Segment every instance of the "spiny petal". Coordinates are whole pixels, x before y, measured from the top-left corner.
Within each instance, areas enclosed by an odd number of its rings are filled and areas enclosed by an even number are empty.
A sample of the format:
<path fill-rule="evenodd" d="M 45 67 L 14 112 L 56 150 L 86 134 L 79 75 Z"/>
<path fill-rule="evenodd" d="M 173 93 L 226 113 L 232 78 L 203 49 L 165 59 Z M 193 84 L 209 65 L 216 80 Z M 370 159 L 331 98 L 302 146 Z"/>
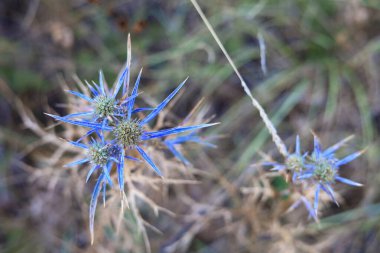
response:
<path fill-rule="evenodd" d="M 88 112 L 75 113 L 64 116 L 63 118 L 67 119 L 71 118 L 76 117 L 88 116 L 93 115 L 94 112 L 92 111 Z"/>
<path fill-rule="evenodd" d="M 287 168 L 285 165 L 278 165 L 276 166 L 275 166 L 269 170 L 273 171 L 281 171 Z"/>
<path fill-rule="evenodd" d="M 77 147 L 84 148 L 82 149 L 87 149 L 89 148 L 85 145 L 81 143 L 70 141 L 68 141 L 69 143 Z"/>
<path fill-rule="evenodd" d="M 86 137 L 90 135 L 96 131 L 97 130 L 93 129 L 89 131 L 84 135 L 82 136 L 75 142 L 80 142 L 82 140 Z"/>
<path fill-rule="evenodd" d="M 201 142 L 201 141 L 197 135 L 193 132 L 192 133 L 182 136 L 178 136 L 174 138 L 167 140 L 167 142 L 169 142 L 173 144 L 180 144 L 186 142 Z"/>
<path fill-rule="evenodd" d="M 97 135 L 101 140 L 101 141 L 104 145 L 105 143 L 104 135 L 98 130 L 100 129 L 96 129 L 95 131 Z M 103 128 L 105 125 L 107 120 L 105 119 L 104 118 L 102 125 Z"/>
<path fill-rule="evenodd" d="M 89 161 L 90 160 L 86 158 L 86 159 L 79 160 L 68 164 L 64 165 L 64 167 L 71 167 L 77 165 L 79 165 L 85 163 Z"/>
<path fill-rule="evenodd" d="M 331 200 L 335 202 L 338 207 L 339 205 L 339 204 L 336 199 L 335 196 L 334 192 L 332 188 L 329 184 L 324 184 L 326 185 L 321 185 L 323 191 L 324 191 L 330 196 Z"/>
<path fill-rule="evenodd" d="M 313 173 L 307 173 L 303 174 L 297 178 L 301 180 L 302 179 L 307 179 L 312 177 L 313 175 Z"/>
<path fill-rule="evenodd" d="M 134 109 L 132 112 L 132 114 L 133 114 L 143 111 L 151 111 L 155 109 L 153 108 L 136 108 L 138 109 Z"/>
<path fill-rule="evenodd" d="M 184 85 L 188 78 L 186 78 L 168 97 L 163 101 L 147 116 L 142 120 L 141 125 L 143 125 L 147 123 L 155 117 L 157 116 L 157 115 L 170 101 L 178 92 Z"/>
<path fill-rule="evenodd" d="M 131 101 L 131 100 L 136 98 L 140 93 L 136 93 L 138 94 L 132 95 L 122 102 L 122 106 L 123 105 Z"/>
<path fill-rule="evenodd" d="M 173 144 L 180 144 L 186 142 L 191 142 L 198 143 L 198 144 L 212 148 L 216 148 L 217 147 L 216 145 L 209 142 L 205 141 L 198 136 L 193 133 L 191 133 L 191 134 L 183 136 L 179 136 L 172 139 L 166 140 L 169 142 Z"/>
<path fill-rule="evenodd" d="M 123 148 L 120 155 L 120 161 L 118 165 L 118 177 L 119 187 L 121 191 L 124 191 L 124 163 L 125 153 Z"/>
<path fill-rule="evenodd" d="M 129 68 L 125 68 L 119 79 L 117 84 L 113 92 L 113 93 L 112 97 L 115 98 L 119 91 L 127 75 L 128 69 Z"/>
<path fill-rule="evenodd" d="M 329 156 L 336 152 L 337 150 L 343 146 L 343 145 L 354 137 L 355 136 L 351 135 L 339 142 L 330 147 L 323 151 L 323 155 L 325 156 Z"/>
<path fill-rule="evenodd" d="M 106 196 L 106 185 L 107 185 L 104 181 L 103 184 L 103 205 L 105 208 Z"/>
<path fill-rule="evenodd" d="M 93 244 L 94 240 L 94 220 L 97 202 L 98 197 L 101 189 L 101 183 L 103 182 L 104 174 L 102 173 L 99 177 L 94 188 L 91 199 L 90 203 L 89 218 L 89 224 L 91 236 L 91 244 Z"/>
<path fill-rule="evenodd" d="M 317 184 L 315 192 L 314 203 L 314 207 L 313 205 L 315 213 L 318 214 L 318 208 L 319 198 L 319 194 L 321 186 L 320 184 Z"/>
<path fill-rule="evenodd" d="M 135 146 L 137 150 L 144 159 L 154 170 L 158 175 L 162 177 L 162 173 L 161 172 L 151 159 L 145 152 L 145 151 L 138 146 L 137 145 Z"/>
<path fill-rule="evenodd" d="M 338 176 L 336 176 L 335 179 L 336 180 L 342 183 L 343 183 L 353 186 L 360 187 L 364 185 L 362 184 L 348 179 Z"/>
<path fill-rule="evenodd" d="M 299 155 L 301 154 L 300 139 L 300 138 L 298 134 L 296 137 L 296 148 L 295 152 L 298 156 Z"/>
<path fill-rule="evenodd" d="M 140 162 L 142 162 L 138 159 L 130 156 L 124 156 L 125 158 L 133 161 Z"/>
<path fill-rule="evenodd" d="M 186 165 L 189 165 L 190 163 L 182 154 L 182 153 L 177 150 L 174 146 L 175 145 L 173 145 L 169 143 L 165 143 L 168 148 L 176 158 L 180 160 L 180 161 Z"/>
<path fill-rule="evenodd" d="M 199 125 L 182 127 L 178 127 L 167 129 L 162 130 L 153 132 L 148 132 L 144 133 L 144 136 L 142 136 L 142 140 L 146 140 L 156 138 L 167 136 L 167 135 L 176 134 L 180 133 L 197 129 L 199 129 L 212 126 L 220 123 L 212 123 L 210 124 L 203 124 Z"/>
<path fill-rule="evenodd" d="M 299 173 L 298 173 L 294 171 L 292 177 L 292 182 L 294 182 L 298 179 Z"/>
<path fill-rule="evenodd" d="M 83 94 L 76 91 L 68 90 L 65 91 L 67 92 L 83 99 L 91 103 L 94 101 L 94 100 Z"/>
<path fill-rule="evenodd" d="M 296 209 L 297 208 L 298 208 L 302 201 L 301 200 L 300 198 L 299 200 L 295 201 L 286 211 L 286 213 L 288 213 Z"/>
<path fill-rule="evenodd" d="M 127 60 L 125 65 L 127 69 L 131 70 L 131 57 L 132 59 L 131 52 L 131 45 L 130 34 L 128 34 L 127 45 Z M 128 94 L 129 92 L 129 87 L 130 75 L 130 71 L 128 71 L 128 73 L 123 85 L 123 94 Z"/>
<path fill-rule="evenodd" d="M 95 91 L 97 90 L 93 88 L 92 85 L 90 85 L 86 80 L 85 82 L 87 86 L 93 94 L 95 97 L 99 95 L 98 91 Z"/>
<path fill-rule="evenodd" d="M 96 83 L 93 81 L 92 82 L 93 86 L 97 91 L 99 95 L 102 94 L 102 95 L 106 95 L 105 92 L 102 91 L 100 86 Z"/>
<path fill-rule="evenodd" d="M 66 119 L 62 117 L 50 114 L 44 113 L 47 115 L 54 118 L 55 119 L 67 123 L 80 126 L 97 129 L 101 129 L 107 131 L 111 131 L 113 128 L 109 126 L 104 126 L 106 127 L 102 128 L 102 124 L 95 123 L 84 121 L 79 121 Z"/>
<path fill-rule="evenodd" d="M 319 158 L 321 154 L 321 146 L 318 138 L 315 134 L 314 136 L 314 150 L 316 157 L 316 159 L 320 159 Z"/>
<path fill-rule="evenodd" d="M 364 153 L 364 150 L 360 151 L 358 151 L 352 154 L 347 156 L 344 158 L 340 160 L 336 163 L 336 166 L 340 166 L 348 163 L 354 160 L 358 157 Z"/>
<path fill-rule="evenodd" d="M 301 199 L 301 200 L 304 204 L 310 215 L 311 216 L 313 217 L 316 222 L 318 222 L 318 217 L 316 213 L 309 202 L 306 198 L 307 197 L 302 196 Z"/>
<path fill-rule="evenodd" d="M 99 70 L 99 78 L 100 90 L 103 95 L 105 95 L 106 94 L 105 89 L 105 80 L 102 70 Z"/>
<path fill-rule="evenodd" d="M 94 165 L 88 172 L 86 178 L 86 183 L 87 183 L 93 173 L 96 169 L 100 168 L 100 166 L 96 165 Z"/>
<path fill-rule="evenodd" d="M 112 187 L 113 187 L 113 183 L 108 170 L 107 166 L 103 166 L 103 173 L 105 176 L 105 177 L 110 185 Z"/>
<path fill-rule="evenodd" d="M 134 88 L 131 95 L 133 96 L 137 95 L 139 85 L 141 77 L 142 71 L 142 69 L 141 69 L 137 78 L 135 82 Z M 128 121 L 131 117 L 132 112 L 134 105 L 135 99 L 134 98 L 129 101 L 127 111 L 128 109 Z"/>

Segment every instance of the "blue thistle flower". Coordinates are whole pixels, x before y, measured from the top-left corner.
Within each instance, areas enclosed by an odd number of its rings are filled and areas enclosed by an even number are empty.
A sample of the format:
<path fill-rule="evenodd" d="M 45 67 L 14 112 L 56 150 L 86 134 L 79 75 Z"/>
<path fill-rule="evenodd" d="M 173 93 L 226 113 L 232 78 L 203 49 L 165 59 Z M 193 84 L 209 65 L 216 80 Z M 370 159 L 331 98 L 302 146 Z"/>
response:
<path fill-rule="evenodd" d="M 116 83 L 116 86 L 111 90 L 107 87 L 102 71 L 99 71 L 99 85 L 93 82 L 93 86 L 87 82 L 86 83 L 92 96 L 88 96 L 82 93 L 75 91 L 71 90 L 67 90 L 67 92 L 77 97 L 86 101 L 90 104 L 88 111 L 70 114 L 65 116 L 61 118 L 69 121 L 74 118 L 80 118 L 84 120 L 83 125 L 90 122 L 89 126 L 91 126 L 91 123 L 97 123 L 102 122 L 103 126 L 104 125 L 111 121 L 115 120 L 117 116 L 121 116 L 121 106 L 129 101 L 133 97 L 126 98 L 125 94 L 121 94 L 121 98 L 117 100 L 117 96 L 119 92 L 121 87 L 125 81 L 128 72 L 128 68 L 126 68 L 120 75 Z M 58 118 L 60 117 L 54 115 L 48 114 L 50 116 L 54 118 Z M 94 131 L 88 134 L 88 135 L 94 132 Z"/>
<path fill-rule="evenodd" d="M 314 200 L 314 209 L 316 213 L 318 212 L 319 196 L 321 190 L 327 193 L 331 199 L 333 201 L 338 205 L 332 186 L 336 181 L 349 185 L 359 187 L 363 185 L 361 184 L 346 178 L 339 176 L 339 172 L 340 166 L 344 165 L 354 160 L 362 154 L 365 150 L 358 151 L 351 154 L 347 156 L 342 159 L 337 159 L 335 156 L 335 152 L 350 138 L 347 138 L 340 142 L 330 147 L 324 151 L 321 150 L 321 146 L 318 138 L 314 135 L 314 149 L 312 154 L 309 158 L 309 161 L 307 167 L 310 169 L 304 173 L 300 176 L 298 178 L 302 180 L 309 179 L 316 183 L 315 193 Z"/>
<path fill-rule="evenodd" d="M 101 169 L 111 187 L 113 185 L 112 180 L 108 172 L 107 167 L 110 164 L 114 163 L 118 163 L 118 162 L 113 155 L 112 151 L 114 146 L 111 142 L 106 142 L 100 133 L 102 141 L 99 141 L 92 140 L 88 145 L 81 143 L 77 142 L 69 141 L 69 143 L 76 147 L 86 150 L 86 158 L 64 165 L 64 167 L 70 167 L 87 163 L 91 164 L 91 168 L 88 172 L 86 179 L 86 183 L 94 172 Z"/>
<path fill-rule="evenodd" d="M 72 120 L 67 118 L 48 114 L 58 120 L 71 124 L 91 128 L 88 134 L 97 131 L 107 131 L 111 132 L 114 138 L 114 142 L 119 145 L 121 151 L 119 156 L 117 159 L 119 163 L 119 176 L 120 189 L 123 190 L 123 168 L 125 152 L 125 148 L 136 149 L 141 156 L 153 169 L 159 176 L 163 176 L 160 170 L 146 152 L 141 148 L 141 144 L 146 141 L 153 139 L 162 138 L 171 135 L 173 135 L 208 127 L 218 124 L 218 123 L 201 124 L 190 126 L 185 126 L 177 127 L 156 131 L 145 131 L 144 126 L 158 115 L 184 85 L 187 79 L 182 82 L 175 90 L 156 107 L 153 109 L 148 108 L 151 112 L 141 120 L 139 119 L 132 119 L 132 114 L 138 110 L 133 110 L 136 97 L 138 93 L 138 89 L 141 77 L 141 70 L 135 82 L 135 85 L 131 95 L 126 103 L 123 103 L 122 114 L 116 116 L 120 117 L 115 117 L 116 121 L 111 125 L 107 124 L 107 122 L 99 123 L 89 122 L 84 120 L 82 121 Z M 149 110 L 145 108 L 142 110 Z"/>
<path fill-rule="evenodd" d="M 322 151 L 320 143 L 317 137 L 314 134 L 314 149 L 310 156 L 307 152 L 302 155 L 299 136 L 297 136 L 295 152 L 288 155 L 287 156 L 284 163 L 272 162 L 266 162 L 262 164 L 272 166 L 274 167 L 270 170 L 277 171 L 281 171 L 285 170 L 292 174 L 292 182 L 297 183 L 302 183 L 301 186 L 306 186 L 310 183 L 315 184 L 314 200 L 312 213 L 310 209 L 310 204 L 306 200 L 305 196 L 293 204 L 296 206 L 303 202 L 309 213 L 315 220 L 317 220 L 319 196 L 321 190 L 327 193 L 330 198 L 338 205 L 339 205 L 335 197 L 334 191 L 332 186 L 336 181 L 353 186 L 362 186 L 362 184 L 340 176 L 339 171 L 340 167 L 352 161 L 361 155 L 365 151 L 363 150 L 355 152 L 341 159 L 337 159 L 335 154 L 352 136 L 346 138 L 323 151 Z"/>
<path fill-rule="evenodd" d="M 131 94 L 128 94 L 129 84 L 129 73 L 130 65 L 127 59 L 127 66 L 121 71 L 113 89 L 109 90 L 105 82 L 103 72 L 99 71 L 99 85 L 94 82 L 92 86 L 86 82 L 89 89 L 92 95 L 90 96 L 74 91 L 67 91 L 71 94 L 90 103 L 89 111 L 70 114 L 62 117 L 55 115 L 47 114 L 55 119 L 66 123 L 83 127 L 90 128 L 88 132 L 76 141 L 70 141 L 71 144 L 86 151 L 86 158 L 65 165 L 69 167 L 87 163 L 91 164 L 91 167 L 87 174 L 86 183 L 95 171 L 100 171 L 91 198 L 89 214 L 90 222 L 91 242 L 93 242 L 94 234 L 93 230 L 95 213 L 98 197 L 103 188 L 103 202 L 105 202 L 106 194 L 106 185 L 112 187 L 113 183 L 110 174 L 114 166 L 116 167 L 119 187 L 120 191 L 124 194 L 124 165 L 125 159 L 139 161 L 139 159 L 127 155 L 128 150 L 134 149 L 138 152 L 145 162 L 149 164 L 158 175 L 163 176 L 160 170 L 146 152 L 144 151 L 143 146 L 153 139 L 160 139 L 168 148 L 176 158 L 188 164 L 188 162 L 181 153 L 176 150 L 174 146 L 186 142 L 192 142 L 212 146 L 212 145 L 200 139 L 195 133 L 196 130 L 212 126 L 218 123 L 191 125 L 193 126 L 181 126 L 155 131 L 147 131 L 146 125 L 159 114 L 184 85 L 187 79 L 180 84 L 176 89 L 155 108 L 134 108 L 140 82 L 142 70 L 140 71 Z M 82 140 L 93 135 L 97 135 L 101 141 L 92 140 L 89 144 L 82 143 Z M 149 112 L 143 119 L 131 117 L 138 112 Z M 181 136 L 177 136 L 168 140 L 162 140 L 166 137 L 184 133 L 190 132 L 190 134 Z M 123 86 L 120 98 L 118 100 L 117 96 L 120 90 Z"/>
<path fill-rule="evenodd" d="M 297 134 L 296 141 L 295 151 L 287 156 L 285 159 L 284 163 L 270 162 L 265 162 L 264 165 L 273 166 L 272 171 L 282 171 L 286 170 L 286 171 L 291 173 L 292 175 L 292 182 L 295 182 L 298 178 L 305 170 L 305 158 L 307 154 L 308 153 L 302 154 L 301 152 L 301 148 L 300 139 L 298 135 Z"/>

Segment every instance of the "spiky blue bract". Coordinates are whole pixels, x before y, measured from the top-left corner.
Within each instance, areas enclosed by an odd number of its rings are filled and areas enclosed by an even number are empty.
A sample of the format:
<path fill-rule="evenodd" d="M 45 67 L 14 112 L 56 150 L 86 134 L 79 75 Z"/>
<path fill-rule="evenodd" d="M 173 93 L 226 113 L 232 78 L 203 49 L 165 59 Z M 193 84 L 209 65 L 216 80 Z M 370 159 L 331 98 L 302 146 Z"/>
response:
<path fill-rule="evenodd" d="M 95 123 L 86 121 L 82 121 L 66 119 L 65 117 L 61 117 L 56 115 L 48 114 L 47 113 L 45 114 L 57 120 L 74 125 L 80 126 L 93 129 L 97 129 L 101 130 L 108 131 L 112 130 L 112 128 L 108 126 L 104 126 L 103 124 Z"/>
<path fill-rule="evenodd" d="M 167 147 L 172 154 L 180 161 L 186 165 L 190 165 L 190 163 L 185 157 L 179 150 L 177 150 L 176 146 L 179 145 L 186 143 L 197 143 L 197 144 L 213 148 L 216 148 L 216 145 L 206 141 L 199 136 L 198 136 L 196 132 L 190 132 L 192 133 L 180 136 L 175 136 L 174 138 L 166 139 L 164 142 Z"/>
<path fill-rule="evenodd" d="M 82 164 L 90 161 L 89 160 L 88 158 L 84 158 L 86 159 L 82 159 L 68 164 L 64 165 L 64 167 L 70 167 Z"/>
<path fill-rule="evenodd" d="M 136 96 L 138 92 L 138 89 L 141 77 L 142 71 L 142 69 L 141 69 L 135 83 L 134 88 L 132 92 L 132 96 Z M 131 118 L 132 113 L 134 104 L 135 103 L 135 99 L 133 97 L 128 103 L 127 109 L 128 113 L 128 120 L 132 119 Z"/>
<path fill-rule="evenodd" d="M 159 138 L 164 137 L 170 135 L 177 134 L 185 132 L 208 127 L 218 124 L 219 123 L 213 123 L 209 124 L 202 124 L 193 126 L 179 127 L 171 128 L 158 131 L 150 132 L 145 132 L 142 137 L 142 140 L 147 140 L 155 138 Z"/>
<path fill-rule="evenodd" d="M 88 172 L 86 178 L 86 184 L 90 178 L 95 170 L 100 168 L 100 166 L 96 165 L 94 165 Z"/>
<path fill-rule="evenodd" d="M 147 123 L 158 115 L 158 114 L 170 101 L 179 91 L 185 84 L 188 78 L 186 78 L 172 93 L 155 108 L 152 112 L 141 121 L 141 125 L 143 125 Z"/>
<path fill-rule="evenodd" d="M 93 190 L 90 203 L 89 210 L 89 226 L 91 237 L 91 244 L 93 244 L 94 240 L 94 221 L 96 208 L 99 194 L 100 194 L 101 188 L 101 184 L 105 184 L 106 183 L 104 180 L 105 175 L 103 172 L 98 178 Z"/>
<path fill-rule="evenodd" d="M 143 158 L 154 170 L 159 176 L 162 176 L 162 174 L 158 167 L 155 164 L 152 160 L 146 153 L 143 149 L 138 146 L 136 146 L 137 151 L 138 151 Z"/>
<path fill-rule="evenodd" d="M 308 199 L 304 196 L 300 196 L 300 198 L 296 201 L 288 208 L 288 212 L 293 210 L 295 209 L 302 203 L 305 207 L 309 214 L 309 217 L 312 217 L 317 223 L 318 221 L 318 217 L 314 210 L 314 209 Z"/>
<path fill-rule="evenodd" d="M 124 191 L 124 165 L 125 153 L 123 148 L 121 151 L 120 158 L 119 162 L 117 166 L 117 171 L 118 177 L 119 187 L 121 191 Z"/>

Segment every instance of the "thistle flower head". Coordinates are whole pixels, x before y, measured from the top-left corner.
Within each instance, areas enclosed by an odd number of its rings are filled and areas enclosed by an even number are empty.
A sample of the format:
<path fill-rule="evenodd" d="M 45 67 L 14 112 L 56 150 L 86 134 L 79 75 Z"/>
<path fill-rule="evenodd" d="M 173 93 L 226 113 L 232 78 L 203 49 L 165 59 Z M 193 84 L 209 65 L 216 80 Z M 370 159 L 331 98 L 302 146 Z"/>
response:
<path fill-rule="evenodd" d="M 314 164 L 312 165 L 314 166 L 313 173 L 313 177 L 317 180 L 321 182 L 328 183 L 333 183 L 337 174 L 337 170 L 335 166 L 334 161 L 327 159 L 324 157 L 319 158 L 321 159 L 316 160 Z"/>
<path fill-rule="evenodd" d="M 310 182 L 315 184 L 314 209 L 316 214 L 318 212 L 319 198 L 320 190 L 324 191 L 330 198 L 333 201 L 339 206 L 334 194 L 333 185 L 336 181 L 353 186 L 362 186 L 362 184 L 353 181 L 343 177 L 339 176 L 339 172 L 340 166 L 347 164 L 361 155 L 364 151 L 358 151 L 341 159 L 336 158 L 335 152 L 345 144 L 351 137 L 345 139 L 330 147 L 323 151 L 322 150 L 318 137 L 314 136 L 314 149 L 311 156 L 307 158 L 309 162 L 308 162 L 307 166 L 309 170 L 302 174 L 299 178 L 303 180 L 311 180 Z"/>
<path fill-rule="evenodd" d="M 99 95 L 94 98 L 94 103 L 93 101 L 94 107 L 94 113 L 97 117 L 101 119 L 106 118 L 113 115 L 114 112 L 116 108 L 116 102 L 115 98 L 104 95 Z"/>
<path fill-rule="evenodd" d="M 88 105 L 86 111 L 78 112 L 61 117 L 54 115 L 46 114 L 56 119 L 67 123 L 78 122 L 77 125 L 89 127 L 91 128 L 102 129 L 97 123 L 101 122 L 103 126 L 115 121 L 122 111 L 122 105 L 131 99 L 136 97 L 136 95 L 129 97 L 122 93 L 119 100 L 117 97 L 120 89 L 123 84 L 129 70 L 127 67 L 119 75 L 119 77 L 115 83 L 115 87 L 113 89 L 109 90 L 104 78 L 102 71 L 99 71 L 99 84 L 93 82 L 93 85 L 86 83 L 91 95 L 87 95 L 78 91 L 68 90 L 67 92 L 86 102 Z M 74 120 L 76 119 L 82 119 L 82 121 Z M 92 132 L 88 134 L 94 133 Z"/>
<path fill-rule="evenodd" d="M 141 140 L 141 137 L 143 133 L 143 129 L 142 128 L 137 121 L 129 120 L 125 120 L 117 124 L 113 130 L 113 133 L 117 142 L 121 145 L 125 147 L 133 146 L 138 144 Z"/>
<path fill-rule="evenodd" d="M 339 171 L 340 167 L 350 162 L 360 156 L 364 151 L 358 151 L 339 160 L 336 155 L 336 151 L 340 149 L 352 136 L 348 137 L 323 151 L 322 149 L 318 137 L 314 136 L 314 148 L 312 152 L 301 153 L 300 140 L 297 135 L 295 152 L 287 156 L 284 163 L 271 162 L 269 163 L 264 163 L 264 165 L 269 165 L 273 166 L 272 170 L 279 171 L 285 170 L 290 173 L 292 173 L 292 182 L 303 183 L 299 185 L 310 185 L 315 186 L 313 211 L 312 214 L 304 196 L 303 197 L 302 201 L 308 209 L 310 214 L 316 219 L 317 217 L 320 190 L 328 194 L 331 200 L 338 204 L 336 200 L 333 188 L 333 184 L 339 182 L 353 186 L 362 186 L 361 184 L 340 176 Z"/>
<path fill-rule="evenodd" d="M 272 171 L 281 171 L 285 170 L 290 173 L 292 174 L 292 180 L 293 182 L 297 181 L 298 177 L 306 170 L 305 165 L 305 157 L 307 154 L 302 155 L 301 151 L 301 147 L 300 140 L 299 136 L 297 134 L 296 141 L 296 145 L 294 153 L 288 154 L 286 158 L 285 159 L 284 163 L 279 163 L 275 162 L 269 163 L 265 163 L 265 165 L 268 165 L 273 166 Z"/>
<path fill-rule="evenodd" d="M 294 172 L 299 173 L 304 170 L 304 159 L 301 155 L 294 153 L 292 154 L 290 154 L 285 160 L 285 165 L 287 169 Z"/>
<path fill-rule="evenodd" d="M 109 145 L 103 145 L 99 143 L 95 142 L 92 146 L 90 146 L 88 150 L 88 154 L 90 162 L 96 165 L 103 166 L 107 163 L 110 158 Z"/>

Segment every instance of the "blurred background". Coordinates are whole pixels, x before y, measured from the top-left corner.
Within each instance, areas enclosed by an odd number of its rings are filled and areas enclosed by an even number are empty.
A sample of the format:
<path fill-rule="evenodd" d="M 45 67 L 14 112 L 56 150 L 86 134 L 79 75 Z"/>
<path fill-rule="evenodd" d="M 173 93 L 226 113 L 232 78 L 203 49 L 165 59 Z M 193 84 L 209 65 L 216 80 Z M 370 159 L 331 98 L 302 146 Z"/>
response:
<path fill-rule="evenodd" d="M 75 199 L 65 185 L 68 175 L 58 177 L 60 184 L 52 189 L 50 177 L 36 181 L 35 171 L 43 171 L 40 158 L 48 153 L 49 145 L 34 150 L 32 145 L 41 139 L 21 115 L 26 108 L 44 129 L 52 122 L 42 113 L 53 109 L 61 115 L 67 113 L 59 104 L 67 101 L 61 85 L 76 85 L 72 75 L 78 75 L 81 79 L 96 80 L 98 70 L 102 69 L 111 84 L 126 59 L 128 32 L 132 40 L 132 81 L 140 68 L 144 66 L 142 83 L 145 94 L 160 99 L 189 75 L 189 83 L 179 102 L 171 110 L 181 119 L 203 98 L 208 111 L 221 125 L 208 131 L 208 135 L 223 136 L 214 141 L 218 149 L 208 151 L 194 165 L 209 174 L 200 179 L 200 183 L 185 189 L 195 204 L 211 204 L 192 221 L 190 209 L 181 208 L 182 192 L 166 200 L 165 207 L 180 215 L 176 217 L 152 217 L 152 222 L 160 221 L 163 234 L 149 233 L 153 252 L 378 252 L 380 244 L 380 2 L 376 0 L 268 0 L 198 1 L 254 94 L 263 105 L 288 147 L 293 147 L 296 134 L 300 134 L 304 151 L 312 147 L 311 129 L 319 136 L 323 145 L 327 147 L 352 134 L 356 136 L 342 152 L 342 156 L 367 147 L 365 155 L 350 164 L 341 174 L 366 185 L 360 189 L 336 184 L 340 197 L 341 207 L 325 202 L 319 226 L 308 221 L 305 212 L 285 213 L 287 183 L 281 178 L 270 178 L 268 187 L 259 179 L 265 171 L 252 169 L 264 155 L 279 157 L 269 134 L 241 87 L 238 79 L 200 18 L 190 1 L 71 0 L 67 1 L 33 0 L 0 0 L 0 252 L 145 252 L 138 232 L 131 230 L 127 236 L 132 242 L 126 246 L 114 237 L 111 226 L 104 229 L 105 239 L 90 246 L 88 233 L 87 206 L 80 208 L 78 203 L 88 205 L 91 188 L 86 187 Z M 267 73 L 263 73 L 260 62 L 259 33 L 265 42 Z M 255 185 L 264 190 L 253 197 L 244 191 Z M 186 247 L 170 249 L 177 241 Z M 84 184 L 84 178 L 79 178 L 78 184 Z"/>

